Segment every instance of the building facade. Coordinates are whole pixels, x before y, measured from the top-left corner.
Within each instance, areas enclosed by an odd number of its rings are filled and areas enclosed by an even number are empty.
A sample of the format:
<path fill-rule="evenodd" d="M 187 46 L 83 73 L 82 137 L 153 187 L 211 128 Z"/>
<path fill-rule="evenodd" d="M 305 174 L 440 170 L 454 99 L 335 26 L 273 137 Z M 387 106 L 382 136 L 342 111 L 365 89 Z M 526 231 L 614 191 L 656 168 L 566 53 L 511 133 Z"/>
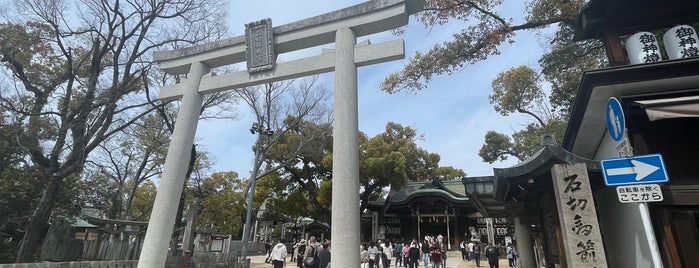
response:
<path fill-rule="evenodd" d="M 441 235 L 448 249 L 459 249 L 458 245 L 461 241 L 472 240 L 486 242 L 490 240 L 503 244 L 506 239 L 512 239 L 512 229 L 508 219 L 504 217 L 493 219 L 488 219 L 478 212 L 465 192 L 465 188 L 461 180 L 442 181 L 440 178 L 425 182 L 410 182 L 400 189 L 389 194 L 386 200 L 377 202 L 370 202 L 366 212 L 362 218 L 362 241 L 366 242 L 381 240 L 386 240 L 403 242 L 414 239 L 422 240 L 427 236 L 437 237 Z M 488 235 L 489 229 L 492 235 Z"/>

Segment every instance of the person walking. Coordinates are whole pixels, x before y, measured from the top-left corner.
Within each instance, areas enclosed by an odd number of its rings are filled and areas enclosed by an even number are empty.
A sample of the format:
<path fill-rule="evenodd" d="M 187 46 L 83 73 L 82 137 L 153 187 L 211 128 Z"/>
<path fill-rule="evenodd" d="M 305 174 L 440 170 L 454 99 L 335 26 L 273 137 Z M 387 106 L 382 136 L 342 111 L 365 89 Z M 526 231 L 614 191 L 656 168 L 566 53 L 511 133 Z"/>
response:
<path fill-rule="evenodd" d="M 499 250 L 495 247 L 494 247 L 492 243 L 489 243 L 489 244 L 485 251 L 485 255 L 488 262 L 490 268 L 498 268 L 499 266 Z"/>
<path fill-rule="evenodd" d="M 446 253 L 446 246 L 445 246 L 442 244 L 440 244 L 441 254 L 442 267 L 446 267 L 447 254 Z"/>
<path fill-rule="evenodd" d="M 265 242 L 264 247 L 265 245 L 265 254 L 266 256 L 265 263 L 270 263 L 270 256 L 272 245 L 272 243 L 268 238 Z"/>
<path fill-rule="evenodd" d="M 473 242 L 473 259 L 474 259 L 476 263 L 476 267 L 480 267 L 480 259 L 481 245 L 479 242 L 475 242 L 474 244 Z"/>
<path fill-rule="evenodd" d="M 286 259 L 287 253 L 287 248 L 285 244 L 286 240 L 282 238 L 279 243 L 277 243 L 271 251 L 269 255 L 269 258 L 274 268 L 283 268 L 286 264 L 285 257 Z"/>
<path fill-rule="evenodd" d="M 516 261 L 517 255 L 514 246 L 510 243 L 508 243 L 506 248 L 506 252 L 508 260 L 509 267 L 513 267 L 516 266 Z"/>
<path fill-rule="evenodd" d="M 291 262 L 296 262 L 296 257 L 298 254 L 298 248 L 300 245 L 300 241 L 296 241 L 296 239 L 294 239 L 294 245 L 292 246 L 293 250 L 292 254 L 291 255 Z"/>
<path fill-rule="evenodd" d="M 413 240 L 413 243 L 411 243 L 410 248 L 408 254 L 408 267 L 411 268 L 417 268 L 420 260 L 420 248 L 419 250 L 417 241 Z"/>
<path fill-rule="evenodd" d="M 420 246 L 420 249 L 422 253 L 422 258 L 425 266 L 427 266 L 430 260 L 430 252 L 429 248 L 431 244 L 429 241 L 430 240 L 424 240 Z"/>
<path fill-rule="evenodd" d="M 369 256 L 366 244 L 362 243 L 360 247 L 360 255 L 361 267 L 363 268 L 368 265 L 369 261 Z"/>
<path fill-rule="evenodd" d="M 308 241 L 308 244 L 305 251 L 303 258 L 304 267 L 307 268 L 318 268 L 318 263 L 317 261 L 311 262 L 313 263 L 309 265 L 307 261 L 309 257 L 312 257 L 317 260 L 318 249 L 319 247 L 318 243 L 316 242 L 316 238 L 313 236 L 311 236 Z"/>
<path fill-rule="evenodd" d="M 378 248 L 375 243 L 372 242 L 369 247 L 368 249 L 369 259 L 369 268 L 373 268 L 376 266 L 378 268 L 378 263 L 377 259 L 379 254 L 379 252 Z"/>
<path fill-rule="evenodd" d="M 474 242 L 469 240 L 467 244 L 466 245 L 466 249 L 469 255 L 469 260 L 473 260 L 474 258 L 474 251 L 473 253 L 474 246 Z"/>
<path fill-rule="evenodd" d="M 301 239 L 299 243 L 299 245 L 296 250 L 297 254 L 296 258 L 297 266 L 297 267 L 301 268 L 304 267 L 303 261 L 306 248 L 306 241 L 305 239 Z"/>
<path fill-rule="evenodd" d="M 318 256 L 318 268 L 327 268 L 329 265 L 331 261 L 331 253 L 330 249 L 331 243 L 327 238 L 323 244 L 323 248 L 319 251 Z"/>
<path fill-rule="evenodd" d="M 410 241 L 406 242 L 408 243 L 405 243 L 402 253 L 403 257 L 403 266 L 407 268 L 408 266 L 409 259 L 408 258 L 409 251 L 411 247 L 410 246 Z M 419 253 L 418 254 L 419 256 Z"/>
<path fill-rule="evenodd" d="M 402 253 L 403 249 L 403 245 L 400 241 L 396 241 L 395 245 L 394 246 L 394 250 L 393 254 L 397 260 L 395 261 L 396 267 L 402 266 L 403 260 L 402 262 L 403 255 Z"/>
<path fill-rule="evenodd" d="M 476 258 L 474 255 L 473 250 L 473 245 L 474 245 L 473 241 L 470 241 L 469 239 L 468 244 L 466 244 L 466 251 L 468 251 L 468 256 L 470 260 L 472 260 Z"/>
<path fill-rule="evenodd" d="M 393 257 L 393 253 L 394 251 L 393 246 L 391 242 L 387 240 L 384 246 L 383 254 L 383 258 L 382 262 L 385 268 L 390 268 L 391 264 L 391 261 Z"/>
<path fill-rule="evenodd" d="M 461 241 L 459 244 L 460 249 L 462 256 L 462 261 L 466 261 L 468 260 L 468 256 L 466 248 L 466 241 Z"/>
<path fill-rule="evenodd" d="M 440 268 L 442 263 L 442 256 L 443 252 L 438 242 L 434 242 L 429 248 L 430 254 L 430 262 L 432 266 L 430 267 L 435 268 Z"/>

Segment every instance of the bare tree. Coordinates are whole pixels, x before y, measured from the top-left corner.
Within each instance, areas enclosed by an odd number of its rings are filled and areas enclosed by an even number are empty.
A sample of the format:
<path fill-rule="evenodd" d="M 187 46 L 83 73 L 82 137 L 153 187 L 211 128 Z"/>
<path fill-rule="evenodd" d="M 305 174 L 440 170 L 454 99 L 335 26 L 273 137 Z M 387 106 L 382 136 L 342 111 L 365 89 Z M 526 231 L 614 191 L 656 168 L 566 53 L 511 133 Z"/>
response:
<path fill-rule="evenodd" d="M 331 113 L 328 102 L 330 96 L 327 88 L 323 85 L 318 83 L 318 76 L 312 76 L 299 81 L 293 80 L 265 84 L 265 86 L 245 88 L 234 92 L 248 105 L 255 117 L 255 124 L 260 128 L 270 131 L 268 137 L 254 149 L 258 151 L 260 155 L 259 160 L 254 165 L 261 168 L 264 162 L 269 162 L 267 157 L 268 149 L 283 138 L 287 133 L 297 131 L 303 122 L 312 122 L 329 126 L 332 122 Z M 284 153 L 285 160 L 277 159 L 277 164 L 273 166 L 267 166 L 259 172 L 257 177 L 263 177 L 278 170 L 287 164 L 292 164 L 296 162 L 298 156 L 304 153 L 308 144 L 319 138 L 331 134 L 327 133 L 313 132 L 315 133 L 305 133 L 298 142 Z"/>
<path fill-rule="evenodd" d="M 113 195 L 103 197 L 110 200 L 108 208 L 107 217 L 111 219 L 127 219 L 130 207 L 137 189 L 144 181 L 160 175 L 170 133 L 162 127 L 162 122 L 159 117 L 151 115 L 144 117 L 135 124 L 127 128 L 119 135 L 105 141 L 100 145 L 98 150 L 85 167 L 94 171 L 92 176 L 83 176 L 87 180 L 94 179 L 98 180 L 102 177 L 108 178 L 116 189 Z"/>
<path fill-rule="evenodd" d="M 23 129 L 13 138 L 38 170 L 45 187 L 27 220 L 24 236 L 16 257 L 16 262 L 28 262 L 34 259 L 52 212 L 56 195 L 64 178 L 82 170 L 88 157 L 106 139 L 120 132 L 157 107 L 143 97 L 150 94 L 148 86 L 153 82 L 150 77 L 154 67 L 151 57 L 153 51 L 200 43 L 225 33 L 224 12 L 225 1 L 213 0 L 156 1 L 140 0 L 114 1 L 108 0 L 58 1 L 25 0 L 17 2 L 16 13 L 22 16 L 8 19 L 9 23 L 0 24 L 0 60 L 3 68 L 12 74 L 14 86 L 0 94 L 0 105 L 11 113 L 11 121 Z"/>
<path fill-rule="evenodd" d="M 250 108 L 255 117 L 254 124 L 261 133 L 254 147 L 255 155 L 253 166 L 255 179 L 264 177 L 275 172 L 287 172 L 287 167 L 296 165 L 302 158 L 312 150 L 312 144 L 324 140 L 330 139 L 332 119 L 328 101 L 330 96 L 329 92 L 326 86 L 318 82 L 318 75 L 307 78 L 267 84 L 263 86 L 242 89 L 235 92 Z M 326 127 L 313 130 L 302 127 L 309 122 Z M 255 193 L 250 191 L 250 183 L 245 190 L 246 195 Z M 267 197 L 260 196 L 255 198 L 258 202 Z M 316 190 L 308 193 L 315 194 Z M 278 144 L 284 144 L 281 146 L 274 146 Z M 317 185 L 311 189 L 317 189 Z"/>

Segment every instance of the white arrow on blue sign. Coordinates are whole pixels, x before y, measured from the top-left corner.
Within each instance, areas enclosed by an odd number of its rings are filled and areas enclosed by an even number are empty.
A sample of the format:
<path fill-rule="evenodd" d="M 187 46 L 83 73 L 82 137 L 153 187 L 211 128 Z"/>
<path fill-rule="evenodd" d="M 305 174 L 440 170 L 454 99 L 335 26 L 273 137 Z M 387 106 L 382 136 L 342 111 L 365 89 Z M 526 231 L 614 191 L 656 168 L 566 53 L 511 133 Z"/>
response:
<path fill-rule="evenodd" d="M 601 161 L 603 175 L 605 180 L 605 184 L 609 186 L 652 183 L 667 182 L 669 179 L 661 154 L 652 154 L 650 155 L 644 155 L 625 158 L 607 159 Z"/>

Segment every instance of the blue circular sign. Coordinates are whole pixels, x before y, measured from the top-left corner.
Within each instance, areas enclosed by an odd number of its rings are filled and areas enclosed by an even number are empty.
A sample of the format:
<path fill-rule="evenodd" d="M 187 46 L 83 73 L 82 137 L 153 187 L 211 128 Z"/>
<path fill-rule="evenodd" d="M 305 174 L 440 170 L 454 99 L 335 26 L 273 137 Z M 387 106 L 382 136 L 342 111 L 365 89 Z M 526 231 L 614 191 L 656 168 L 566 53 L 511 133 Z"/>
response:
<path fill-rule="evenodd" d="M 618 142 L 623 138 L 625 129 L 625 121 L 623 111 L 619 100 L 612 96 L 608 101 L 605 110 L 607 128 L 608 132 L 613 139 Z"/>

